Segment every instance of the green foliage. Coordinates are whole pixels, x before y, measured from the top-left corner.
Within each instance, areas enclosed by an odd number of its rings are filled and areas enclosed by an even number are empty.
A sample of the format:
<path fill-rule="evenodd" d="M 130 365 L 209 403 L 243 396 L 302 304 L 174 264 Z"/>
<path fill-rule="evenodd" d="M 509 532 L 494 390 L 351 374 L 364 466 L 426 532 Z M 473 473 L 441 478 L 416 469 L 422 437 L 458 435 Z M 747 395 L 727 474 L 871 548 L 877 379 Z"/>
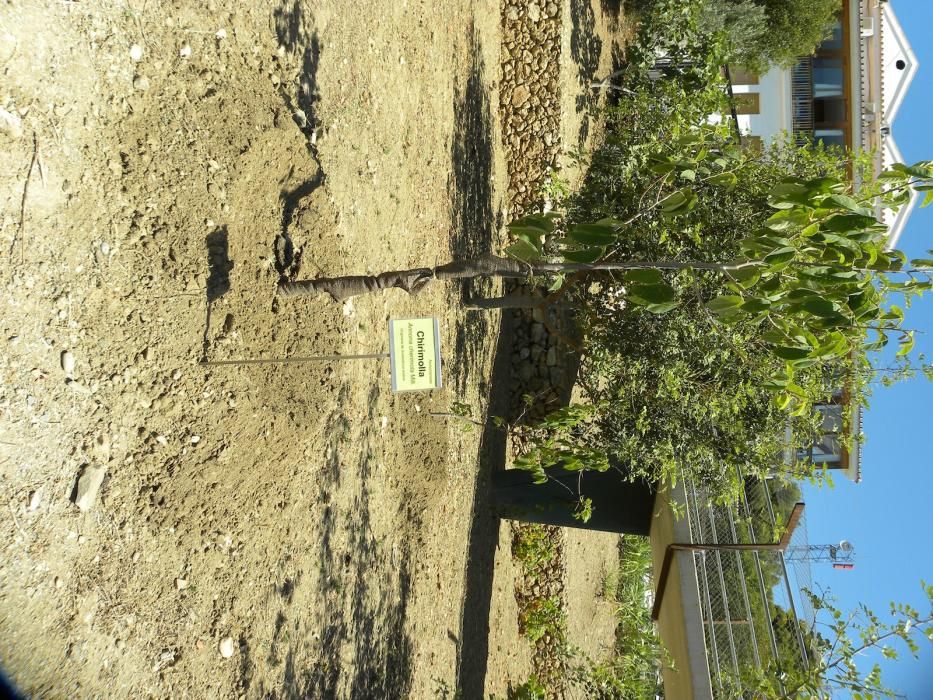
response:
<path fill-rule="evenodd" d="M 818 635 L 810 635 L 815 658 L 808 667 L 773 662 L 760 666 L 748 666 L 734 684 L 755 693 L 754 697 L 812 700 L 828 700 L 840 690 L 855 698 L 897 697 L 896 693 L 884 684 L 880 665 L 875 663 L 869 673 L 862 672 L 855 663 L 859 658 L 872 653 L 888 659 L 897 659 L 905 650 L 916 658 L 919 653 L 919 640 L 926 639 L 933 642 L 933 587 L 921 582 L 929 607 L 925 614 L 907 604 L 890 603 L 888 621 L 862 604 L 858 610 L 848 613 L 838 609 L 826 595 L 819 596 L 807 591 L 819 619 L 832 637 L 830 641 Z"/>
<path fill-rule="evenodd" d="M 601 700 L 628 700 L 632 698 L 652 698 L 661 692 L 660 669 L 664 654 L 651 617 L 647 595 L 653 592 L 651 549 L 649 539 L 642 537 L 624 536 L 620 542 L 618 568 L 608 579 L 611 583 L 607 597 L 616 604 L 616 625 L 615 646 L 608 658 L 593 660 L 579 653 L 572 653 L 565 661 L 571 683 L 585 691 L 585 697 Z"/>
<path fill-rule="evenodd" d="M 582 292 L 588 348 L 580 380 L 598 411 L 599 441 L 637 477 L 670 478 L 687 473 L 718 485 L 713 491 L 723 492 L 724 465 L 739 465 L 745 473 L 764 473 L 773 468 L 781 449 L 787 413 L 775 404 L 766 386 L 785 369 L 785 361 L 771 353 L 760 337 L 768 329 L 752 317 L 724 325 L 706 305 L 727 293 L 736 297 L 736 306 L 746 303 L 742 292 L 730 291 L 729 284 L 750 284 L 754 278 L 703 271 L 661 272 L 655 269 L 607 275 Z M 725 144 L 722 132 L 707 133 L 708 142 L 680 140 L 686 130 L 666 124 L 659 140 L 650 110 L 641 110 L 649 119 L 634 123 L 619 116 L 601 152 L 594 156 L 586 185 L 572 202 L 568 220 L 636 219 L 619 234 L 606 260 L 733 260 L 741 253 L 740 242 L 748 229 L 771 214 L 767 200 L 770 189 L 795 170 L 807 177 L 844 172 L 845 165 L 833 154 L 776 148 L 765 157 L 753 158 L 730 151 L 721 153 L 725 164 L 742 163 L 742 176 L 733 186 L 701 181 L 724 173 L 722 161 L 709 170 L 674 151 L 718 153 Z M 673 220 L 659 210 L 641 211 L 642 202 L 657 195 L 667 166 L 678 164 L 697 173 L 701 182 L 692 186 L 701 192 L 693 208 Z M 797 370 L 794 381 L 816 402 L 829 393 L 821 366 Z M 644 292 L 645 287 L 673 289 L 679 302 L 661 315 Z M 810 415 L 795 418 L 797 441 L 806 445 L 816 429 Z M 621 287 L 637 292 L 626 295 L 628 309 L 605 303 L 605 297 Z M 635 105 L 621 104 L 618 111 L 634 111 Z"/>
<path fill-rule="evenodd" d="M 762 71 L 770 65 L 791 66 L 802 56 L 810 55 L 828 35 L 842 4 L 841 0 L 642 0 L 636 4 L 641 26 L 638 45 L 634 52 L 636 56 L 653 47 L 659 50 L 654 55 L 671 55 L 680 60 L 686 58 L 695 60 L 702 56 L 717 56 L 718 64 L 736 63 Z"/>
<path fill-rule="evenodd" d="M 535 483 L 541 484 L 548 480 L 547 470 L 557 468 L 573 472 L 586 470 L 605 471 L 610 467 L 606 451 L 590 444 L 590 439 L 596 429 L 593 419 L 597 411 L 597 406 L 580 404 L 561 408 L 545 416 L 538 425 L 525 431 L 524 437 L 528 440 L 531 449 L 514 460 L 513 467 L 532 472 Z M 590 518 L 592 503 L 580 495 L 574 515 L 585 522 Z"/>
<path fill-rule="evenodd" d="M 556 545 L 546 528 L 540 525 L 531 524 L 516 527 L 512 544 L 512 555 L 520 564 L 525 572 L 534 575 L 553 561 L 557 553 Z"/>
<path fill-rule="evenodd" d="M 507 700 L 547 700 L 547 689 L 539 682 L 536 676 L 533 673 L 526 681 L 515 687 L 509 687 L 507 694 Z"/>
<path fill-rule="evenodd" d="M 770 43 L 768 14 L 763 6 L 753 0 L 706 0 L 701 3 L 700 26 L 709 33 L 724 35 L 730 61 L 749 67 L 759 67 L 769 62 L 768 52 Z M 801 53 L 807 54 L 812 51 L 814 44 Z"/>
<path fill-rule="evenodd" d="M 536 675 L 531 674 L 525 682 L 513 687 L 510 683 L 506 696 L 507 700 L 547 700 L 547 689 L 541 683 Z"/>
<path fill-rule="evenodd" d="M 842 0 L 754 0 L 755 4 L 764 8 L 767 18 L 767 33 L 761 46 L 759 63 L 773 63 L 787 66 L 793 64 L 800 56 L 812 54 L 820 42 L 827 37 L 832 24 L 842 7 Z"/>
<path fill-rule="evenodd" d="M 855 199 L 847 182 L 847 162 L 836 152 L 782 143 L 759 155 L 735 147 L 727 130 L 678 122 L 667 107 L 641 110 L 625 101 L 609 113 L 607 141 L 590 161 L 586 185 L 568 201 L 567 216 L 526 217 L 512 227 L 530 253 L 523 257 L 535 269 L 541 259 L 590 264 L 592 283 L 577 295 L 583 304 L 588 348 L 581 378 L 597 417 L 549 432 L 519 464 L 545 479 L 545 468 L 558 464 L 570 469 L 605 467 L 603 449 L 639 477 L 669 481 L 688 473 L 722 495 L 731 466 L 749 475 L 763 475 L 774 468 L 784 448 L 809 445 L 819 429 L 813 409 L 843 385 L 860 401 L 868 367 L 864 351 L 883 346 L 892 335 L 899 338 L 902 356 L 913 346 L 913 332 L 901 329 L 903 311 L 884 304 L 887 293 L 917 295 L 931 287 L 925 258 L 908 268 L 901 253 L 885 249 L 885 230 L 869 205 L 878 197 L 886 206 L 897 206 L 911 187 L 932 186 L 930 163 L 893 167 L 877 188 L 864 188 Z M 788 413 L 793 421 L 795 445 L 782 444 Z M 628 309 L 612 302 L 622 289 Z"/>
<path fill-rule="evenodd" d="M 520 632 L 532 642 L 536 642 L 547 634 L 553 638 L 563 639 L 566 625 L 566 614 L 562 608 L 557 597 L 533 598 L 519 613 L 519 624 Z"/>

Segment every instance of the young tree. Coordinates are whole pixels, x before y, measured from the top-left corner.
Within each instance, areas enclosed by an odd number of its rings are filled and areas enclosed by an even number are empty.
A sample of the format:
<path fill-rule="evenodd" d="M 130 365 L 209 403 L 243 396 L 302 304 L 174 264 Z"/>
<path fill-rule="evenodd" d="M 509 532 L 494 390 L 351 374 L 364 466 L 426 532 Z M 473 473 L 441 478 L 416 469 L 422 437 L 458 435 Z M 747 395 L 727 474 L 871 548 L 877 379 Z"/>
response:
<path fill-rule="evenodd" d="M 820 43 L 829 36 L 831 27 L 842 8 L 842 0 L 703 0 L 700 16 L 701 27 L 712 33 L 721 32 L 725 35 L 730 60 L 761 70 L 767 70 L 769 65 L 792 66 L 800 57 L 812 54 Z"/>
<path fill-rule="evenodd" d="M 721 324 L 751 323 L 760 330 L 759 341 L 783 365 L 766 383 L 780 409 L 802 416 L 813 404 L 795 378 L 799 370 L 863 356 L 864 350 L 882 348 L 893 335 L 901 341 L 899 356 L 911 351 L 914 331 L 902 328 L 903 309 L 885 304 L 888 293 L 896 292 L 909 297 L 930 289 L 932 260 L 914 259 L 909 266 L 902 252 L 886 249 L 886 226 L 877 219 L 875 205 L 897 207 L 908 199 L 911 189 L 933 193 L 933 167 L 930 162 L 895 166 L 881 175 L 882 186 L 854 197 L 847 181 L 835 177 L 787 178 L 772 188 L 767 201 L 773 213 L 761 220 L 748 222 L 748 229 L 731 259 L 643 260 L 617 259 L 614 254 L 640 219 L 656 213 L 673 225 L 696 208 L 701 194 L 709 196 L 736 188 L 753 159 L 712 128 L 699 128 L 678 139 L 682 152 L 655 158 L 649 168 L 656 176 L 655 185 L 641 197 L 649 203 L 626 220 L 608 219 L 559 227 L 560 216 L 554 213 L 527 216 L 508 225 L 515 242 L 506 249 L 507 256 L 485 255 L 438 266 L 365 275 L 281 282 L 277 291 L 283 296 L 328 294 L 337 300 L 394 287 L 416 293 L 432 281 L 485 277 L 513 278 L 552 277 L 555 299 L 571 284 L 600 278 L 601 302 L 608 305 L 607 295 L 624 290 L 625 301 L 654 314 L 666 314 L 703 284 L 704 275 L 716 275 L 727 291 L 703 303 Z M 671 280 L 665 273 L 684 273 Z"/>
<path fill-rule="evenodd" d="M 836 607 L 827 595 L 818 596 L 806 590 L 817 612 L 818 622 L 826 628 L 826 637 L 816 634 L 815 643 L 818 652 L 808 665 L 777 661 L 760 668 L 747 668 L 739 686 L 755 694 L 750 697 L 784 700 L 829 700 L 840 690 L 856 700 L 868 700 L 881 697 L 898 697 L 896 692 L 884 684 L 880 665 L 875 663 L 866 675 L 857 666 L 859 658 L 873 652 L 889 659 L 898 659 L 900 652 L 897 646 L 903 646 L 916 658 L 919 652 L 918 639 L 925 638 L 933 643 L 933 610 L 922 613 L 908 604 L 890 603 L 890 620 L 886 621 L 862 604 L 853 612 L 845 613 Z M 933 587 L 921 582 L 928 604 L 933 606 Z"/>

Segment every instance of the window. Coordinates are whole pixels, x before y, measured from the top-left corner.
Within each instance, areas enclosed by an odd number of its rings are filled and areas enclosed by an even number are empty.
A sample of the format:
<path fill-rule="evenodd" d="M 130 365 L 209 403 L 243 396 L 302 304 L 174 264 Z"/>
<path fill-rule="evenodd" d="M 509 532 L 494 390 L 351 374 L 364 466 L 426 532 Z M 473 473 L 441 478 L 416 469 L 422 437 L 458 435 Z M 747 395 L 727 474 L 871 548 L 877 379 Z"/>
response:
<path fill-rule="evenodd" d="M 847 106 L 846 101 L 842 98 L 832 98 L 830 99 L 818 99 L 814 100 L 813 107 L 814 120 L 817 125 L 822 124 L 829 125 L 844 124 L 847 120 Z"/>
<path fill-rule="evenodd" d="M 842 58 L 822 57 L 813 58 L 812 67 L 813 94 L 814 98 L 820 98 L 842 96 L 844 88 L 844 71 Z"/>
<path fill-rule="evenodd" d="M 760 95 L 757 93 L 741 93 L 739 94 L 734 94 L 736 113 L 740 115 L 745 115 L 760 114 Z"/>

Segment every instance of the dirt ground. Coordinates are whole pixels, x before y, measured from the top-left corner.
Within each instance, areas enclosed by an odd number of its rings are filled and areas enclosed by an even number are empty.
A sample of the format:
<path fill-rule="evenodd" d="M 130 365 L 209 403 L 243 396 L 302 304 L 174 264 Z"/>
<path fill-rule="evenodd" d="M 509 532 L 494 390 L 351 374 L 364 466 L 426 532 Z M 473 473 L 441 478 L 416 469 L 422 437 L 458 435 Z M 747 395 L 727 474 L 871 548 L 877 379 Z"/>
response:
<path fill-rule="evenodd" d="M 0 535 L 0 663 L 21 691 L 40 698 L 107 697 L 420 698 L 501 693 L 530 668 L 528 648 L 517 635 L 507 533 L 486 508 L 485 479 L 505 450 L 494 432 L 472 432 L 428 414 L 463 401 L 482 415 L 496 394 L 498 319 L 458 310 L 464 289 L 436 284 L 413 300 L 399 290 L 341 305 L 325 299 L 275 299 L 280 274 L 297 279 L 427 265 L 499 245 L 507 184 L 498 128 L 499 13 L 496 2 L 401 0 L 348 5 L 344 0 L 226 2 L 15 2 L 0 7 L 0 107 L 19 121 L 0 132 L 0 270 L 4 351 L 0 356 Z M 442 321 L 446 388 L 429 395 L 392 395 L 385 360 L 252 366 L 203 366 L 202 360 L 384 352 L 387 318 L 437 314 Z M 83 512 L 70 501 L 79 474 L 107 469 L 96 503 Z"/>

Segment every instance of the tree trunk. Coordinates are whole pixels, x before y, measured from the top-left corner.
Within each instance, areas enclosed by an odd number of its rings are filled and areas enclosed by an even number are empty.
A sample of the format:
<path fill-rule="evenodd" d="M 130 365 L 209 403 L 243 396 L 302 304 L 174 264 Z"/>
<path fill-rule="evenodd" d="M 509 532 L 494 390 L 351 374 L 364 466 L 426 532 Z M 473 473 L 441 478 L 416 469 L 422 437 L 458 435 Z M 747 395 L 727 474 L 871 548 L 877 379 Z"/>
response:
<path fill-rule="evenodd" d="M 505 295 L 507 296 L 488 298 L 472 298 L 465 304 L 465 308 L 472 309 L 492 310 L 505 309 L 532 308 L 540 307 L 546 305 L 547 299 L 543 297 L 528 296 L 520 295 Z"/>
<path fill-rule="evenodd" d="M 277 289 L 279 296 L 314 296 L 324 293 L 339 301 L 355 296 L 392 288 L 403 289 L 411 294 L 416 294 L 433 280 L 473 279 L 478 277 L 523 278 L 534 275 L 581 272 L 620 271 L 636 269 L 653 269 L 672 270 L 695 269 L 725 272 L 750 266 L 756 263 L 745 263 L 734 265 L 719 263 L 658 261 L 605 262 L 589 264 L 568 262 L 554 263 L 545 262 L 526 263 L 513 259 L 488 254 L 468 260 L 451 262 L 434 268 L 417 268 L 366 276 L 347 276 L 299 281 L 282 281 Z"/>
<path fill-rule="evenodd" d="M 614 469 L 604 472 L 586 471 L 582 475 L 557 468 L 547 471 L 549 480 L 543 484 L 535 484 L 530 472 L 517 468 L 492 473 L 493 506 L 497 516 L 508 519 L 550 525 L 648 536 L 650 531 L 656 491 L 655 487 L 644 482 L 627 482 Z M 592 517 L 585 523 L 572 516 L 580 495 L 592 500 Z"/>

